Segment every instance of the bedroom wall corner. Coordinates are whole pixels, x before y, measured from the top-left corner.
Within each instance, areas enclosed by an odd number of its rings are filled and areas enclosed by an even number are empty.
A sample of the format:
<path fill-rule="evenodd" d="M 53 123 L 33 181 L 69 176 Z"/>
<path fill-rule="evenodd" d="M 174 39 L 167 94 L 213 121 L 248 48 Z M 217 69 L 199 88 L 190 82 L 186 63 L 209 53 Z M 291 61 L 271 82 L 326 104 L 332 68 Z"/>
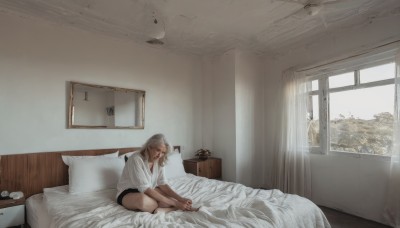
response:
<path fill-rule="evenodd" d="M 262 179 L 256 175 L 264 166 L 260 161 L 260 156 L 263 156 L 262 150 L 263 130 L 262 126 L 263 118 L 263 113 L 262 78 L 262 62 L 259 56 L 247 51 L 234 49 L 228 51 L 221 55 L 203 57 L 204 88 L 203 93 L 203 146 L 211 149 L 215 156 L 222 158 L 222 171 L 224 180 L 231 181 L 258 187 L 262 185 Z"/>
<path fill-rule="evenodd" d="M 235 50 L 230 50 L 221 55 L 214 58 L 214 71 L 212 83 L 213 89 L 213 102 L 212 106 L 213 120 L 213 148 L 217 155 L 222 158 L 222 175 L 224 180 L 236 182 L 236 141 L 235 134 L 236 130 L 235 119 L 235 77 L 234 73 L 235 67 Z"/>
<path fill-rule="evenodd" d="M 263 157 L 262 148 L 263 134 L 262 130 L 263 122 L 263 109 L 264 103 L 262 87 L 262 74 L 263 70 L 261 57 L 245 50 L 237 50 L 235 61 L 235 98 L 236 142 L 236 182 L 253 187 L 258 187 L 263 186 L 263 180 L 259 174 L 264 166 L 261 158 Z"/>

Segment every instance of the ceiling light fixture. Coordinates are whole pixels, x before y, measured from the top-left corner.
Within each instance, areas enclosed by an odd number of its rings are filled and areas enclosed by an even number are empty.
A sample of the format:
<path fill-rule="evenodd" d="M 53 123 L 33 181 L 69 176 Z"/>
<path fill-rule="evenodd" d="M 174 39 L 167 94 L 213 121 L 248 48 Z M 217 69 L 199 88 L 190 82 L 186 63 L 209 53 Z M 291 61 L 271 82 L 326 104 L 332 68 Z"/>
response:
<path fill-rule="evenodd" d="M 161 16 L 158 13 L 155 7 L 151 4 L 147 2 L 144 6 L 143 15 L 144 30 L 144 34 L 148 39 L 145 41 L 150 44 L 159 44 L 157 45 L 164 44 L 164 42 L 160 40 L 165 37 L 166 32 L 165 31 L 165 26 Z"/>
<path fill-rule="evenodd" d="M 148 24 L 148 36 L 155 39 L 161 39 L 165 37 L 165 29 L 163 21 L 158 18 L 155 11 L 153 11 L 151 17 L 151 22 L 149 26 Z"/>
<path fill-rule="evenodd" d="M 161 40 L 157 39 L 149 39 L 151 40 L 147 40 L 146 42 L 153 45 L 162 45 L 165 43 Z"/>

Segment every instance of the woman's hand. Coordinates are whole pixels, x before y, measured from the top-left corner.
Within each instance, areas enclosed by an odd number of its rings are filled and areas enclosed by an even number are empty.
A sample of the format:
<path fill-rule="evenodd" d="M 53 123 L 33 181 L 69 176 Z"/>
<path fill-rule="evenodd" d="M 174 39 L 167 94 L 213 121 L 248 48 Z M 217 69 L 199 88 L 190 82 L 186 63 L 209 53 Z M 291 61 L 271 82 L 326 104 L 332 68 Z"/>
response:
<path fill-rule="evenodd" d="M 192 210 L 191 203 L 190 204 L 187 202 L 176 201 L 176 207 L 181 210 L 185 211 L 190 210 Z"/>

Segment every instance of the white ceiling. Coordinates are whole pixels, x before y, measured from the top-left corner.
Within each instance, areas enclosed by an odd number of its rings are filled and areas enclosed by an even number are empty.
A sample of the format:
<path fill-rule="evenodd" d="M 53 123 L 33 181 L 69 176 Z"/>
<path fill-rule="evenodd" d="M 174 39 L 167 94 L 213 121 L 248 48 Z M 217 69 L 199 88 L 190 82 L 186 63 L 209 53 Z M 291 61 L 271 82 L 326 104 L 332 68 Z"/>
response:
<path fill-rule="evenodd" d="M 334 31 L 353 24 L 369 23 L 377 18 L 400 14 L 400 0 L 235 0 L 93 0 L 0 0 L 0 10 L 46 19 L 53 23 L 77 27 L 89 31 L 111 36 L 131 39 L 143 43 L 151 38 L 155 28 L 151 31 L 152 26 L 160 26 L 165 27 L 165 37 L 161 39 L 164 43 L 163 47 L 180 51 L 198 54 L 210 54 L 219 53 L 234 48 L 241 48 L 258 53 L 268 54 L 275 53 L 289 48 L 307 39 L 311 39 L 324 33 Z M 317 3 L 318 7 L 313 10 L 321 9 L 316 15 L 310 17 L 304 7 L 307 3 Z M 160 23 L 155 25 L 152 18 L 153 12 Z"/>

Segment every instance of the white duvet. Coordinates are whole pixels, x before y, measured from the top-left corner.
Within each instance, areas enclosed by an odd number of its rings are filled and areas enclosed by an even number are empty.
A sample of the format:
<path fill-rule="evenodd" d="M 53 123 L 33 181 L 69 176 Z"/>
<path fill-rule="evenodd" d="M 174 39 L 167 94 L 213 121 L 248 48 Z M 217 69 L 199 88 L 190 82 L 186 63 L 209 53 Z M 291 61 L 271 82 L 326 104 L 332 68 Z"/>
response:
<path fill-rule="evenodd" d="M 285 194 L 278 190 L 267 190 L 253 189 L 240 184 L 207 179 L 189 174 L 170 181 L 171 187 L 183 196 L 192 199 L 195 207 L 200 207 L 199 212 L 189 212 L 177 211 L 166 213 L 151 214 L 146 212 L 135 212 L 126 210 L 115 202 L 116 190 L 106 190 L 87 194 L 73 195 L 68 194 L 68 185 L 44 190 L 45 199 L 48 207 L 49 213 L 53 218 L 53 227 L 180 227 L 266 227 L 293 228 L 297 227 L 310 228 L 317 227 L 321 228 L 330 227 L 329 223 L 321 210 L 313 203 L 307 199 L 296 195 Z"/>

